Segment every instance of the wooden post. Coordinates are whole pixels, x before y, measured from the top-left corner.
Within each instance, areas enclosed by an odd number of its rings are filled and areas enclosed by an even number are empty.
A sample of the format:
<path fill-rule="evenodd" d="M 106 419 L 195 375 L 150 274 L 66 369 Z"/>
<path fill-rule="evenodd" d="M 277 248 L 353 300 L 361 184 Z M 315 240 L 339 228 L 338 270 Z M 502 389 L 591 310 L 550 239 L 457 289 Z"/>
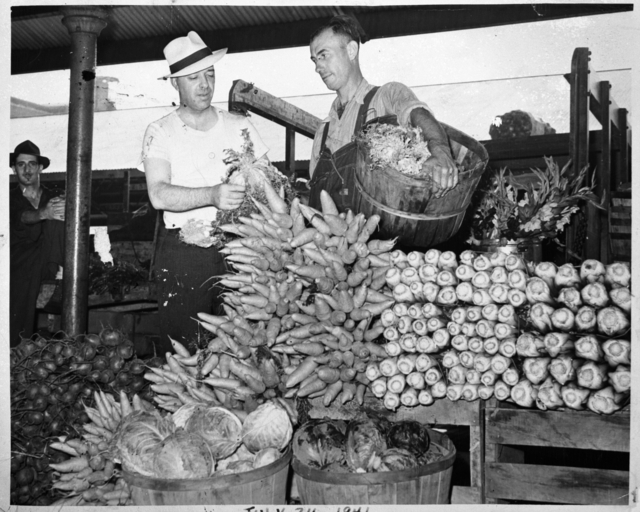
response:
<path fill-rule="evenodd" d="M 628 113 L 627 109 L 621 108 L 618 111 L 618 119 L 619 137 L 618 141 L 619 149 L 619 154 L 615 185 L 617 190 L 621 184 L 629 183 L 631 179 L 630 168 L 629 143 L 629 136 Z"/>
<path fill-rule="evenodd" d="M 69 336 L 85 333 L 87 328 L 88 296 L 89 233 L 90 219 L 93 126 L 97 49 L 97 38 L 101 31 L 107 24 L 108 11 L 101 7 L 70 6 L 60 8 L 64 16 L 62 21 L 71 36 L 70 59 L 70 89 L 67 156 L 66 211 L 64 276 L 63 295 L 62 330 Z"/>
<path fill-rule="evenodd" d="M 122 180 L 123 180 L 123 213 L 129 213 L 130 209 L 130 172 L 127 168 L 124 172 Z"/>
<path fill-rule="evenodd" d="M 573 167 L 572 171 L 575 176 L 584 166 L 588 165 L 589 149 L 589 129 L 588 125 L 589 117 L 589 52 L 588 48 L 576 48 L 573 54 L 570 79 L 570 145 L 569 152 Z M 576 235 L 577 227 L 575 217 L 566 233 L 566 261 L 582 257 L 574 252 L 574 239 Z M 589 239 L 593 242 L 597 240 L 596 233 L 588 230 L 593 227 L 590 217 L 587 222 L 589 222 L 586 245 L 589 246 Z M 598 245 L 593 243 L 590 245 Z"/>
<path fill-rule="evenodd" d="M 285 151 L 285 173 L 293 183 L 295 179 L 296 162 L 295 151 L 295 136 L 296 132 L 292 128 L 288 127 L 286 128 Z"/>
<path fill-rule="evenodd" d="M 599 166 L 597 178 L 596 192 L 599 197 L 605 197 L 604 205 L 605 211 L 599 210 L 595 212 L 600 220 L 600 235 L 599 239 L 600 243 L 600 260 L 605 264 L 610 263 L 610 252 L 609 221 L 611 198 L 611 130 L 610 101 L 610 90 L 611 86 L 608 81 L 600 81 L 599 86 L 600 110 L 600 121 L 602 126 L 601 137 Z M 591 204 L 588 208 L 595 209 Z"/>

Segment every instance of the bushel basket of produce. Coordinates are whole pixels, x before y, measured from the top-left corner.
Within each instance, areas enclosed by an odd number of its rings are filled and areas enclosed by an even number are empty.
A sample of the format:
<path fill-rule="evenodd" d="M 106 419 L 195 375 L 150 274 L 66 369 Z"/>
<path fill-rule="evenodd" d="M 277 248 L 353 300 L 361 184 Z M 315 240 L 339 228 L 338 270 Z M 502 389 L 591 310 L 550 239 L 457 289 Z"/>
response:
<path fill-rule="evenodd" d="M 441 243 L 451 238 L 460 228 L 467 208 L 488 161 L 488 152 L 478 141 L 458 130 L 445 124 L 441 123 L 448 137 L 453 158 L 459 167 L 459 184 L 442 197 L 436 198 L 431 189 L 431 180 L 417 179 L 389 167 L 376 167 L 372 170 L 369 153 L 365 143 L 358 144 L 355 178 L 354 205 L 355 211 L 364 213 L 366 217 L 376 214 L 381 216 L 379 238 L 398 238 L 398 245 L 427 248 Z M 371 120 L 365 127 L 375 123 L 397 124 L 395 116 L 387 116 Z"/>
<path fill-rule="evenodd" d="M 294 455 L 292 462 L 297 487 L 302 504 L 378 504 L 382 505 L 403 504 L 445 504 L 450 502 L 451 478 L 456 452 L 454 445 L 446 435 L 427 428 L 431 441 L 432 449 L 439 449 L 446 454 L 437 460 L 417 467 L 392 471 L 360 473 L 337 472 L 313 467 L 304 463 Z"/>
<path fill-rule="evenodd" d="M 286 504 L 286 485 L 291 457 L 290 447 L 282 457 L 268 465 L 252 470 L 240 473 L 220 475 L 199 479 L 166 479 L 154 478 L 122 470 L 123 476 L 129 486 L 134 504 L 139 505 L 193 505 L 282 504 Z"/>

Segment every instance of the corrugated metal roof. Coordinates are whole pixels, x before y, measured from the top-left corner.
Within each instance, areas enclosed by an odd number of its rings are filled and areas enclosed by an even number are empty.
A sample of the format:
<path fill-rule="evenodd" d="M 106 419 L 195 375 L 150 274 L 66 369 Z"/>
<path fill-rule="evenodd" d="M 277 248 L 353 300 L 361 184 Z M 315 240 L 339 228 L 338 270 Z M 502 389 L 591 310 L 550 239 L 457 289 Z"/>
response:
<path fill-rule="evenodd" d="M 323 22 L 335 14 L 348 13 L 354 14 L 370 39 L 541 21 L 577 16 L 604 14 L 633 10 L 633 4 L 583 3 L 549 4 L 520 4 L 472 5 L 421 5 L 331 6 L 155 5 L 119 5 L 108 7 L 108 22 L 98 38 L 98 65 L 104 65 L 159 60 L 163 58 L 162 49 L 171 39 L 185 34 L 190 30 L 196 30 L 208 44 L 229 48 L 229 53 L 281 48 L 306 45 L 310 34 Z M 70 37 L 62 21 L 63 15 L 59 6 L 14 6 L 11 12 L 12 73 L 27 73 L 60 69 L 68 69 Z"/>
<path fill-rule="evenodd" d="M 101 39 L 122 41 L 166 35 L 181 35 L 190 30 L 207 32 L 245 27 L 253 27 L 272 24 L 293 23 L 298 21 L 328 18 L 334 15 L 344 13 L 344 9 L 337 6 L 220 6 L 201 5 L 181 6 L 162 5 L 158 6 L 142 5 L 110 7 L 107 26 L 100 35 Z M 31 17 L 13 18 L 12 23 L 12 49 L 16 50 L 66 46 L 70 44 L 69 34 L 62 22 L 63 15 L 57 10 L 49 13 Z M 350 7 L 348 11 L 356 13 L 371 9 L 364 7 Z M 397 6 L 375 7 L 376 12 L 397 9 Z"/>

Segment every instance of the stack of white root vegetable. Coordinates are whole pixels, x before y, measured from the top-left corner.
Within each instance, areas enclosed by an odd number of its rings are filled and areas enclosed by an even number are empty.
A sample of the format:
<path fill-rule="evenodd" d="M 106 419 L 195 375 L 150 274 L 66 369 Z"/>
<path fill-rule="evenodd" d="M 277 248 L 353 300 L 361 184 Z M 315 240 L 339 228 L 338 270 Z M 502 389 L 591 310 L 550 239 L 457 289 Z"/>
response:
<path fill-rule="evenodd" d="M 130 403 L 126 393 L 120 391 L 120 403 L 110 394 L 94 392 L 96 408 L 84 407 L 91 421 L 83 425 L 82 439 L 78 438 L 61 437 L 58 441 L 50 443 L 50 447 L 68 454 L 70 458 L 62 463 L 49 465 L 54 469 L 53 488 L 65 493 L 64 497 L 53 503 L 52 506 L 132 505 L 130 488 L 122 477 L 119 466 L 114 463 L 110 442 L 117 429 L 121 419 L 136 410 L 153 410 L 153 406 L 135 395 Z"/>
<path fill-rule="evenodd" d="M 629 330 L 630 296 L 630 272 L 627 264 L 617 263 L 606 266 L 594 260 L 586 260 L 579 270 L 570 265 L 557 266 L 547 262 L 528 268 L 519 256 L 500 253 L 480 254 L 465 250 L 457 261 L 456 254 L 433 249 L 424 253 L 416 251 L 406 254 L 397 250 L 391 253 L 392 268 L 384 275 L 397 304 L 381 314 L 387 358 L 366 368 L 372 391 L 391 410 L 400 406 L 428 405 L 438 398 L 474 400 L 495 397 L 500 400 L 510 400 L 524 407 L 589 409 L 599 413 L 613 413 L 627 400 L 630 381 L 629 340 L 619 338 Z"/>
<path fill-rule="evenodd" d="M 369 240 L 379 221 L 378 215 L 366 219 L 363 214 L 340 213 L 327 193 L 322 192 L 322 212 L 306 206 L 296 198 L 289 207 L 277 192 L 265 183 L 268 206 L 255 201 L 261 213 L 239 218 L 240 223 L 223 225 L 218 228 L 238 236 L 221 250 L 235 271 L 220 277 L 219 284 L 230 290 L 224 293 L 225 316 L 198 313 L 201 325 L 216 335 L 207 345 L 194 353 L 174 342 L 175 355 L 168 354 L 166 367 L 150 370 L 145 377 L 154 382 L 155 399 L 160 407 L 173 411 L 185 403 L 198 402 L 224 405 L 233 410 L 250 410 L 258 402 L 271 398 L 320 397 L 326 406 L 335 401 L 342 404 L 355 399 L 362 403 L 368 381 L 365 375 L 367 363 L 387 357 L 383 347 L 374 343 L 384 329 L 378 317 L 381 312 L 394 304 L 393 296 L 384 292 L 394 241 Z"/>

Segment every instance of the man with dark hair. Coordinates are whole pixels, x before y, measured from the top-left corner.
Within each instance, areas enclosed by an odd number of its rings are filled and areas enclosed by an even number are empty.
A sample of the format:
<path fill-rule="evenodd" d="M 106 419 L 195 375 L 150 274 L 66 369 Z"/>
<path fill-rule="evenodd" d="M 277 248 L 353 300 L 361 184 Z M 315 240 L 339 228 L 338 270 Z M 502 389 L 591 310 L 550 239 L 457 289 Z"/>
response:
<path fill-rule="evenodd" d="M 210 279 L 227 271 L 224 257 L 214 246 L 201 247 L 184 243 L 179 238 L 180 229 L 192 219 L 210 224 L 216 219 L 218 210 L 234 210 L 242 204 L 246 185 L 223 183 L 227 170 L 225 151 L 231 149 L 240 152 L 244 143 L 243 130 L 250 135 L 256 157 L 266 157 L 267 149 L 252 123 L 244 116 L 224 111 L 211 104 L 215 86 L 215 64 L 226 54 L 226 48 L 212 51 L 196 32 L 190 31 L 187 36 L 174 39 L 163 50 L 171 71 L 165 77 L 178 92 L 180 104 L 177 109 L 149 125 L 143 138 L 142 164 L 152 205 L 164 213 L 156 244 L 154 267 L 158 298 L 160 342 L 157 348 L 161 356 L 173 351 L 170 338 L 190 346 L 198 333 L 197 312 L 217 313 L 221 305 L 220 287 L 213 286 Z"/>
<path fill-rule="evenodd" d="M 10 165 L 17 178 L 17 185 L 10 190 L 10 346 L 17 346 L 22 338 L 28 338 L 34 333 L 37 299 L 42 281 L 54 279 L 64 262 L 64 231 L 65 201 L 63 197 L 58 197 L 40 183 L 40 176 L 43 170 L 49 166 L 50 159 L 40 154 L 40 149 L 32 142 L 28 140 L 18 145 L 10 156 Z M 50 302 L 45 308 L 51 313 L 60 314 L 61 303 Z M 61 301 L 61 290 L 58 284 L 55 293 Z"/>
<path fill-rule="evenodd" d="M 318 208 L 320 191 L 326 189 L 341 210 L 352 208 L 356 147 L 352 140 L 364 122 L 382 116 L 395 115 L 400 125 L 420 127 L 432 155 L 424 164 L 432 179 L 432 189 L 436 197 L 440 197 L 458 184 L 458 171 L 450 151 L 446 134 L 425 103 L 420 101 L 408 87 L 398 82 L 390 82 L 380 87 L 371 86 L 362 75 L 359 62 L 361 31 L 352 16 L 335 16 L 325 25 L 314 32 L 310 41 L 310 55 L 316 70 L 327 87 L 337 93 L 328 116 L 315 134 L 310 163 L 310 205 Z"/>

